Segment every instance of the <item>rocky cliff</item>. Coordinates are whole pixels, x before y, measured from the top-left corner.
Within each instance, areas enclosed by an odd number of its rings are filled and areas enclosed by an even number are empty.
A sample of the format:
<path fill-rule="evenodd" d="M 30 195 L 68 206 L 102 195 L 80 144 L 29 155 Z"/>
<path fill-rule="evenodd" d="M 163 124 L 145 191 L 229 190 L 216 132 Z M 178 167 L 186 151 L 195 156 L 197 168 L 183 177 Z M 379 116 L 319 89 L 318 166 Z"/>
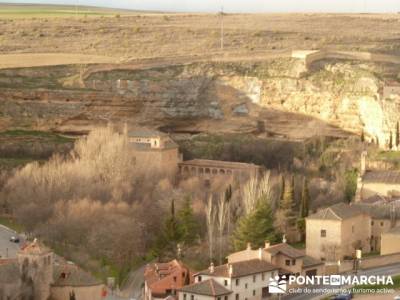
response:
<path fill-rule="evenodd" d="M 260 127 L 265 127 L 268 134 L 297 138 L 303 138 L 316 134 L 343 135 L 345 131 L 359 134 L 363 130 L 367 136 L 383 144 L 387 142 L 390 132 L 394 133 L 400 110 L 400 97 L 394 94 L 383 99 L 381 91 L 385 85 L 386 78 L 395 78 L 396 69 L 389 65 L 340 61 L 321 61 L 307 69 L 302 61 L 290 58 L 281 58 L 273 60 L 254 62 L 206 62 L 141 69 L 128 69 L 121 65 L 88 73 L 82 78 L 83 69 L 76 67 L 61 67 L 7 70 L 0 71 L 0 124 L 1 128 L 21 127 L 68 132 L 83 132 L 98 124 L 110 121 L 131 123 L 182 131 L 260 132 Z"/>

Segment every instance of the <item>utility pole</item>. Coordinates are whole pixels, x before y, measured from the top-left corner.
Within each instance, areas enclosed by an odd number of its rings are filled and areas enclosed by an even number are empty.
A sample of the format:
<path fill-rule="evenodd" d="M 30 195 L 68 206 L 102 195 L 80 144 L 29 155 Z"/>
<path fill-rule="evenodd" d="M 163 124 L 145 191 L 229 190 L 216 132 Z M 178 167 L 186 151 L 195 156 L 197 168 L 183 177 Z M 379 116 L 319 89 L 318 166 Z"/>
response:
<path fill-rule="evenodd" d="M 224 16 L 223 6 L 221 6 L 220 18 L 221 18 L 220 22 L 221 32 L 220 31 L 221 35 L 221 37 L 220 46 L 222 52 L 224 49 L 224 18 L 223 20 Z"/>

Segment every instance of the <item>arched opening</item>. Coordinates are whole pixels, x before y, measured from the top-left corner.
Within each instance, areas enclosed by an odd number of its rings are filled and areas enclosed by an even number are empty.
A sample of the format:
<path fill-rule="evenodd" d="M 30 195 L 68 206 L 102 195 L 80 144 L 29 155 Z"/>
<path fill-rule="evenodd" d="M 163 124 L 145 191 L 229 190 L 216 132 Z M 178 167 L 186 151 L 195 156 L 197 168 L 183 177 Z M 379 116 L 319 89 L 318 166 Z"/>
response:
<path fill-rule="evenodd" d="M 224 169 L 220 169 L 219 172 L 220 174 L 225 175 L 225 170 Z"/>

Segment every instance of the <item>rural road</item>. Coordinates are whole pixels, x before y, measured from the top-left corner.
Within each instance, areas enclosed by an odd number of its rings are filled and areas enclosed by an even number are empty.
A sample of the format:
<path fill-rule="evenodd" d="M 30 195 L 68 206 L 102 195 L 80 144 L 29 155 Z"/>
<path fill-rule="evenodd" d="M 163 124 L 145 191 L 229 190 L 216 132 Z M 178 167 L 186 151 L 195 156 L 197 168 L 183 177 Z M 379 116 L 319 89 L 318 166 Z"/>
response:
<path fill-rule="evenodd" d="M 396 275 L 400 274 L 400 263 L 396 264 L 395 264 L 387 266 L 359 271 L 358 275 Z M 329 296 L 322 293 L 317 293 L 319 294 L 295 294 L 289 295 L 282 297 L 282 299 L 287 300 L 304 300 L 317 299 L 321 299 L 322 296 Z M 327 288 L 333 288 L 333 286 L 326 286 L 320 285 L 322 286 L 313 286 L 310 288 L 322 288 L 320 289 Z M 394 294 L 393 297 L 395 296 Z"/>
<path fill-rule="evenodd" d="M 115 58 L 103 56 L 89 55 L 78 54 L 68 53 L 24 53 L 22 54 L 0 54 L 0 69 L 17 68 L 37 67 L 46 66 L 68 65 L 81 64 L 95 64 L 112 63 L 116 63 L 118 60 Z"/>
<path fill-rule="evenodd" d="M 18 243 L 10 242 L 10 237 L 13 236 L 18 236 L 17 233 L 10 229 L 2 225 L 0 225 L 0 258 L 16 258 L 16 255 L 19 249 L 20 245 L 23 242 L 21 238 L 20 244 Z"/>

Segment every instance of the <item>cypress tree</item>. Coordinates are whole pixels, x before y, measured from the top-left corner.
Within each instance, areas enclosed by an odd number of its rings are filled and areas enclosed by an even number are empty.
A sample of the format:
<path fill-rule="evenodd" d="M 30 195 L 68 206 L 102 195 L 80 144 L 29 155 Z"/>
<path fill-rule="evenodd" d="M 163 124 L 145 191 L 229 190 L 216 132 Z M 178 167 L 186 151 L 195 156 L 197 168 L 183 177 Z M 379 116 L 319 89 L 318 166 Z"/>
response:
<path fill-rule="evenodd" d="M 392 132 L 390 132 L 389 143 L 389 149 L 390 151 L 393 147 L 393 141 Z"/>
<path fill-rule="evenodd" d="M 192 207 L 192 202 L 190 196 L 186 196 L 182 207 L 178 213 L 179 223 L 179 234 L 182 241 L 189 245 L 193 244 L 197 238 L 199 229 L 199 225 L 194 215 Z"/>
<path fill-rule="evenodd" d="M 285 179 L 283 175 L 282 174 L 281 181 L 281 191 L 280 198 L 281 202 L 282 202 L 284 198 L 285 188 Z"/>
<path fill-rule="evenodd" d="M 237 227 L 234 233 L 233 238 L 233 243 L 235 250 L 241 250 L 245 249 L 248 242 L 250 242 L 253 247 L 260 247 L 264 245 L 265 239 L 273 242 L 277 240 L 277 236 L 274 228 L 273 219 L 273 213 L 271 208 L 269 204 L 269 200 L 267 197 L 263 196 L 258 202 L 256 209 L 252 213 L 245 216 L 240 219 Z"/>
<path fill-rule="evenodd" d="M 309 213 L 309 205 L 310 199 L 308 185 L 308 180 L 305 178 L 303 182 L 302 197 L 301 202 L 300 213 L 300 217 L 303 218 L 307 217 Z"/>

